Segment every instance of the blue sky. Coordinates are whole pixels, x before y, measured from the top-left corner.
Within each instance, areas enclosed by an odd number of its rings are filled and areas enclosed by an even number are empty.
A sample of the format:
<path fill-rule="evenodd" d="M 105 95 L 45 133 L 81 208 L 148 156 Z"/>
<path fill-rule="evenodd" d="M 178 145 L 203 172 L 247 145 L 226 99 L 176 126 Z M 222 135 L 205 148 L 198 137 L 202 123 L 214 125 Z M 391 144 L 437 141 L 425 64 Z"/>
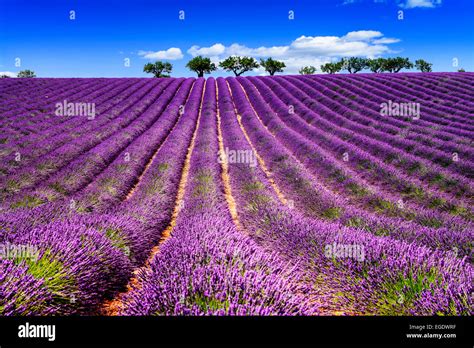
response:
<path fill-rule="evenodd" d="M 172 76 L 194 76 L 185 67 L 186 62 L 198 53 L 217 61 L 230 54 L 249 55 L 258 58 L 271 56 L 286 62 L 288 73 L 296 73 L 301 66 L 312 65 L 318 67 L 322 63 L 345 56 L 355 55 L 373 57 L 404 56 L 413 59 L 423 58 L 433 63 L 433 71 L 455 71 L 461 67 L 469 71 L 474 71 L 474 0 L 242 0 L 238 1 L 190 0 L 167 1 L 131 0 L 54 0 L 0 0 L 0 72 L 15 73 L 24 69 L 34 70 L 39 77 L 144 77 L 143 64 L 158 59 L 170 61 L 174 66 Z M 213 76 L 226 76 L 226 72 L 218 71 Z M 75 20 L 70 20 L 70 11 L 75 11 Z M 180 11 L 184 11 L 184 20 L 179 20 Z M 130 67 L 125 66 L 126 59 L 130 59 Z M 18 57 L 22 66 L 15 66 Z M 459 66 L 452 66 L 456 58 Z M 289 19 L 291 10 L 295 19 Z"/>

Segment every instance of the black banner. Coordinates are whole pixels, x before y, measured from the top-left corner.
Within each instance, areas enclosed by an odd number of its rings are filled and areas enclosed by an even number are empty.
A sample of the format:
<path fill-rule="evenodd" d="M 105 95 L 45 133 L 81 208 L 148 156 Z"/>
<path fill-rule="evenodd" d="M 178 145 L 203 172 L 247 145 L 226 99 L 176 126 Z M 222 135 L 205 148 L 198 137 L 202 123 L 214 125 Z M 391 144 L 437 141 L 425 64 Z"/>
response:
<path fill-rule="evenodd" d="M 473 337 L 472 317 L 0 317 L 0 348 L 19 347 L 34 345 L 49 346 L 124 345 L 135 347 L 149 344 L 162 347 L 208 345 L 228 346 L 233 344 L 238 346 L 265 345 L 306 346 L 329 346 L 342 345 L 346 346 L 387 345 L 429 346 L 472 347 Z"/>

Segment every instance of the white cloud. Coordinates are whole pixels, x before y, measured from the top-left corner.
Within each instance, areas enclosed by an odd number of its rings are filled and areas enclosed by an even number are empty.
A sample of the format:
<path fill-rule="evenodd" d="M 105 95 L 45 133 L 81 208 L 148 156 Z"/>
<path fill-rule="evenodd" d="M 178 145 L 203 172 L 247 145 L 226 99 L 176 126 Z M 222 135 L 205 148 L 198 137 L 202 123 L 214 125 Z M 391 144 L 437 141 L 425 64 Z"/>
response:
<path fill-rule="evenodd" d="M 280 57 L 284 55 L 288 52 L 288 46 L 278 46 L 266 47 L 262 46 L 257 48 L 249 48 L 245 46 L 237 44 L 233 44 L 226 49 L 226 54 L 231 55 L 241 55 L 257 57 L 266 57 L 271 56 L 276 57 Z"/>
<path fill-rule="evenodd" d="M 341 57 L 358 56 L 371 58 L 380 56 L 384 54 L 393 52 L 387 45 L 401 41 L 395 38 L 385 38 L 381 32 L 372 30 L 351 31 L 344 36 L 301 36 L 284 46 L 271 46 L 249 47 L 236 43 L 226 46 L 220 43 L 207 47 L 193 46 L 187 51 L 191 56 L 203 55 L 209 57 L 213 62 L 217 63 L 226 57 L 231 55 L 250 56 L 256 58 L 272 57 L 283 61 L 287 67 L 284 72 L 291 73 L 297 73 L 300 68 L 311 64 L 317 68 L 322 64 Z M 256 71 L 262 73 L 261 69 Z"/>
<path fill-rule="evenodd" d="M 442 0 L 372 0 L 373 3 L 393 3 L 398 4 L 398 6 L 405 9 L 422 8 L 434 8 L 442 4 Z M 343 0 L 341 5 L 351 5 L 355 3 L 363 3 L 365 0 Z"/>
<path fill-rule="evenodd" d="M 194 57 L 199 55 L 211 57 L 219 57 L 223 55 L 227 56 L 234 55 L 246 56 L 261 57 L 273 56 L 276 57 L 284 55 L 288 49 L 288 46 L 261 47 L 255 48 L 251 48 L 235 43 L 227 47 L 219 43 L 217 43 L 209 47 L 202 47 L 195 45 L 188 49 L 187 53 Z"/>
<path fill-rule="evenodd" d="M 409 9 L 416 8 L 433 8 L 441 5 L 442 1 L 443 0 L 406 0 L 406 1 L 399 3 L 399 6 L 403 8 Z"/>
<path fill-rule="evenodd" d="M 373 43 L 376 44 L 388 44 L 400 42 L 400 39 L 392 38 L 383 38 L 379 39 L 373 40 Z"/>
<path fill-rule="evenodd" d="M 285 72 L 288 73 L 294 74 L 298 73 L 301 68 L 305 66 L 314 66 L 320 73 L 320 66 L 331 61 L 331 59 L 327 57 L 300 56 L 298 57 L 290 57 L 281 60 L 286 64 Z"/>
<path fill-rule="evenodd" d="M 16 77 L 17 75 L 18 74 L 13 72 L 7 71 L 0 71 L 0 76 L 5 75 L 11 77 Z"/>
<path fill-rule="evenodd" d="M 225 46 L 220 43 L 217 43 L 209 47 L 204 47 L 200 48 L 199 46 L 195 45 L 190 48 L 187 52 L 194 57 L 195 56 L 203 55 L 204 56 L 217 56 L 223 54 L 225 51 Z"/>
<path fill-rule="evenodd" d="M 157 59 L 176 60 L 181 59 L 183 58 L 183 54 L 180 48 L 177 48 L 173 47 L 166 50 L 159 51 L 153 52 L 155 51 L 138 51 L 138 55 L 142 56 L 143 58 L 150 59 Z"/>
<path fill-rule="evenodd" d="M 361 31 L 356 31 L 350 32 L 343 37 L 347 41 L 366 41 L 379 37 L 383 36 L 382 32 L 370 30 L 359 30 Z"/>
<path fill-rule="evenodd" d="M 373 44 L 366 39 L 357 41 L 350 36 L 349 41 L 344 37 L 326 36 L 312 37 L 302 36 L 293 41 L 290 47 L 293 53 L 301 52 L 319 56 L 338 56 L 342 57 L 351 56 L 364 56 L 371 57 L 380 55 L 389 52 L 389 47 L 379 44 Z"/>

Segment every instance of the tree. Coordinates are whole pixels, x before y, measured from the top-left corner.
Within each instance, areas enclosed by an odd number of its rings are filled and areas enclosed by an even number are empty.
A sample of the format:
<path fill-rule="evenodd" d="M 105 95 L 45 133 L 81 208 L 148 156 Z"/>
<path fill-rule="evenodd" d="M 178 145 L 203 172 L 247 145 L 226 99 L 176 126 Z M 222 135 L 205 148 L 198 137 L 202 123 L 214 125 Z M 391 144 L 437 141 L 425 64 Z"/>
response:
<path fill-rule="evenodd" d="M 313 66 L 304 66 L 306 67 L 302 67 L 299 71 L 299 74 L 304 75 L 310 75 L 315 73 L 317 69 Z"/>
<path fill-rule="evenodd" d="M 431 66 L 433 65 L 422 59 L 419 59 L 415 61 L 415 64 L 416 68 L 422 72 L 431 72 L 432 70 Z"/>
<path fill-rule="evenodd" d="M 337 62 L 327 63 L 321 66 L 321 71 L 326 73 L 333 74 L 340 71 L 343 67 L 344 66 L 344 62 L 345 61 L 341 60 Z"/>
<path fill-rule="evenodd" d="M 402 69 L 409 69 L 413 68 L 413 64 L 409 61 L 409 58 L 395 57 L 397 58 L 387 58 L 384 63 L 383 68 L 384 71 L 388 71 L 393 73 L 397 73 L 398 72 Z"/>
<path fill-rule="evenodd" d="M 24 71 L 20 71 L 17 75 L 17 77 L 22 78 L 29 78 L 36 77 L 36 74 L 31 70 L 22 70 Z"/>
<path fill-rule="evenodd" d="M 343 65 L 344 69 L 348 70 L 349 73 L 356 73 L 366 68 L 368 64 L 368 63 L 367 59 L 359 57 L 351 57 L 343 60 Z"/>
<path fill-rule="evenodd" d="M 3 75 L 0 75 L 0 78 L 9 78 L 11 77 L 5 74 L 1 74 Z"/>
<path fill-rule="evenodd" d="M 272 76 L 277 72 L 283 72 L 283 70 L 286 66 L 284 62 L 280 61 L 274 60 L 271 58 L 265 59 L 267 60 L 261 59 L 260 61 L 260 65 Z"/>
<path fill-rule="evenodd" d="M 461 68 L 456 71 L 458 72 L 466 72 L 465 69 Z"/>
<path fill-rule="evenodd" d="M 186 67 L 190 69 L 191 71 L 195 71 L 198 75 L 198 77 L 202 77 L 205 75 L 203 74 L 208 74 L 217 69 L 216 65 L 215 64 L 211 62 L 210 58 L 205 58 L 201 56 L 197 56 L 189 61 L 186 65 Z"/>
<path fill-rule="evenodd" d="M 223 61 L 219 63 L 220 67 L 227 71 L 231 71 L 236 75 L 234 76 L 239 76 L 246 72 L 254 69 L 259 67 L 258 62 L 254 58 L 250 57 L 230 56 Z"/>
<path fill-rule="evenodd" d="M 156 78 L 165 77 L 169 77 L 171 76 L 167 74 L 170 74 L 172 70 L 172 64 L 168 62 L 165 62 L 157 61 L 154 63 L 148 63 L 144 65 L 143 71 L 147 73 L 152 73 Z"/>
<path fill-rule="evenodd" d="M 367 67 L 373 72 L 375 73 L 379 73 L 383 71 L 384 65 L 386 60 L 383 58 L 377 58 L 375 59 L 368 59 L 367 63 Z"/>

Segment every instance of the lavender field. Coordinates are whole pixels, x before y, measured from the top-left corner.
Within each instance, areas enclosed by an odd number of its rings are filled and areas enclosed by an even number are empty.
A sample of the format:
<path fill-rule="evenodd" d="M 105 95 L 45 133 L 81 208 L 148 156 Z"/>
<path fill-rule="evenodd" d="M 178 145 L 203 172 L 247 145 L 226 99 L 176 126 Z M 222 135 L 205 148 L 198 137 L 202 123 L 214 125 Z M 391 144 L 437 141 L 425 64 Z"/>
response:
<path fill-rule="evenodd" d="M 0 79 L 0 315 L 331 315 L 473 315 L 474 165 L 474 73 L 450 73 L 346 74 L 209 78 L 66 78 Z"/>

